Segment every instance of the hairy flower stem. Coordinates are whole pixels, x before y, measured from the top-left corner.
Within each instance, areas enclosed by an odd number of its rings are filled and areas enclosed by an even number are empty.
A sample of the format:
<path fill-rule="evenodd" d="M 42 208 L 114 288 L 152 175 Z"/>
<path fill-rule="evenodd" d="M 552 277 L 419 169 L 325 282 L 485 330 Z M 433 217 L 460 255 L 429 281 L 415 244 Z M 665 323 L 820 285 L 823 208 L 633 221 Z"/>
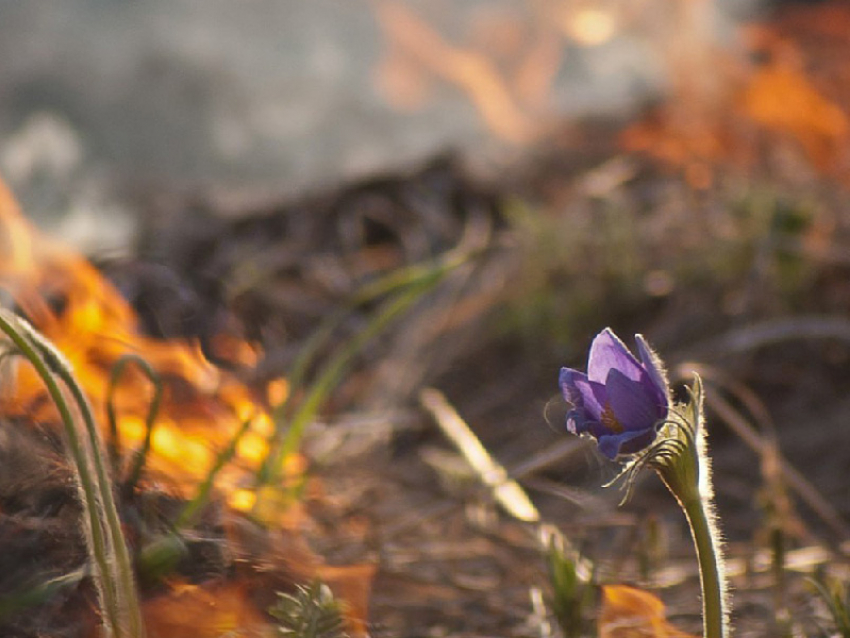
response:
<path fill-rule="evenodd" d="M 654 468 L 682 508 L 689 524 L 698 560 L 702 592 L 704 638 L 727 638 L 731 635 L 728 624 L 727 589 L 722 550 L 714 512 L 710 457 L 708 456 L 703 411 L 703 394 L 702 381 L 696 376 L 692 387 L 688 389 L 692 399 L 688 403 L 674 406 L 668 421 L 659 431 L 660 442 L 646 461 Z"/>
<path fill-rule="evenodd" d="M 86 527 L 91 544 L 90 551 L 98 567 L 99 577 L 95 579 L 106 613 L 104 629 L 107 636 L 141 638 L 145 634 L 135 585 L 132 565 L 112 492 L 112 483 L 105 467 L 104 454 L 90 405 L 71 371 L 71 367 L 58 350 L 29 324 L 11 313 L 0 311 L 0 329 L 30 362 L 44 382 L 60 414 L 80 482 L 82 503 L 89 520 Z M 88 441 L 82 440 L 77 431 L 77 425 L 65 397 L 54 376 L 62 381 L 73 398 L 84 423 Z"/>
<path fill-rule="evenodd" d="M 693 385 L 687 388 L 690 401 L 674 404 L 662 362 L 640 335 L 636 336 L 640 360 L 636 358 L 610 329 L 604 329 L 592 342 L 586 374 L 572 368 L 562 368 L 558 379 L 565 399 L 572 409 L 567 416 L 567 429 L 574 433 L 596 437 L 600 452 L 612 460 L 621 459 L 626 464 L 616 479 L 625 477 L 626 501 L 638 472 L 647 467 L 655 470 L 682 508 L 688 521 L 698 557 L 702 590 L 704 638 L 729 638 L 725 575 L 719 537 L 714 514 L 710 458 L 707 453 L 703 406 L 703 387 L 701 379 L 695 373 Z"/>
<path fill-rule="evenodd" d="M 100 499 L 106 516 L 106 525 L 115 557 L 116 589 L 119 593 L 118 598 L 122 606 L 123 615 L 126 620 L 126 627 L 122 626 L 122 633 L 125 628 L 130 638 L 143 638 L 145 634 L 144 626 L 134 578 L 133 566 L 112 491 L 112 483 L 107 471 L 105 461 L 106 455 L 101 444 L 91 407 L 82 390 L 73 376 L 70 366 L 58 358 L 57 372 L 69 389 L 83 418 L 92 452 Z M 51 351 L 52 346 L 47 344 Z"/>
<path fill-rule="evenodd" d="M 97 568 L 93 579 L 105 612 L 103 629 L 107 638 L 120 633 L 120 615 L 111 578 L 112 572 L 113 553 L 101 527 L 102 505 L 99 498 L 96 484 L 89 465 L 89 456 L 85 449 L 85 445 L 78 435 L 76 423 L 59 385 L 47 364 L 31 341 L 25 337 L 32 329 L 27 329 L 23 321 L 10 313 L 0 310 L 0 329 L 22 355 L 29 361 L 43 381 L 59 413 L 65 427 L 65 432 L 79 483 L 79 492 L 84 510 L 88 516 L 85 527 L 89 553 Z"/>
<path fill-rule="evenodd" d="M 681 503 L 689 524 L 698 559 L 702 592 L 704 638 L 728 638 L 729 632 L 726 623 L 723 576 L 721 568 L 718 540 L 715 533 L 716 527 L 710 519 L 702 498 L 698 497 Z"/>

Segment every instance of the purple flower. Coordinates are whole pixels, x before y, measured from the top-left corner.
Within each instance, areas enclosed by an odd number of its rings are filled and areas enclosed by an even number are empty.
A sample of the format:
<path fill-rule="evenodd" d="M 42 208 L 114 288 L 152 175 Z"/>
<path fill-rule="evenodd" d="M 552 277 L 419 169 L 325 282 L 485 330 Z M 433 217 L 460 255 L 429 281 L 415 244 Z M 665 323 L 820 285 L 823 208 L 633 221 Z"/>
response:
<path fill-rule="evenodd" d="M 591 346 L 586 374 L 573 369 L 561 368 L 559 381 L 565 400 L 573 406 L 567 417 L 567 429 L 574 434 L 589 434 L 596 438 L 600 452 L 611 460 L 622 454 L 633 454 L 646 448 L 656 438 L 656 425 L 667 417 L 669 403 L 667 383 L 655 356 L 640 334 L 636 337 L 640 361 L 636 359 L 623 342 L 608 327 L 595 337 Z"/>

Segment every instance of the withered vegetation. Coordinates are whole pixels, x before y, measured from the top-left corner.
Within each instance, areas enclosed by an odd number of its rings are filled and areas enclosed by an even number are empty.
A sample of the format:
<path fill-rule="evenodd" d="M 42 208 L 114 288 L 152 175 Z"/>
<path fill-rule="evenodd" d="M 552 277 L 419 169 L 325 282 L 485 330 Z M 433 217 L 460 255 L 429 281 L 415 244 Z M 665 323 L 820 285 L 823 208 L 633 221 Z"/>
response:
<path fill-rule="evenodd" d="M 848 118 L 850 97 L 833 83 L 848 56 L 818 49 L 845 12 L 829 7 L 822 22 L 789 14 L 754 37 L 754 81 L 724 95 L 696 129 L 683 129 L 673 105 L 660 105 L 638 123 L 587 122 L 560 132 L 549 147 L 502 179 L 473 178 L 451 157 L 293 203 L 265 202 L 233 209 L 211 199 L 153 198 L 138 202 L 150 215 L 133 259 L 98 264 L 134 307 L 146 333 L 159 338 L 198 338 L 207 356 L 255 391 L 289 372 L 316 328 L 367 285 L 392 273 L 439 257 L 474 238 L 475 255 L 418 298 L 409 311 L 364 346 L 303 440 L 307 476 L 290 508 L 289 527 L 271 528 L 248 520 L 216 492 L 178 537 L 171 528 L 187 501 L 163 473 L 151 471 L 119 504 L 138 566 L 150 636 L 262 635 L 280 591 L 292 596 L 319 577 L 345 602 L 351 631 L 380 636 L 556 636 L 538 524 L 511 519 L 418 404 L 422 387 L 440 388 L 491 454 L 528 493 L 543 521 L 554 525 L 595 564 L 599 583 L 631 583 L 662 596 L 672 623 L 690 633 L 699 629 L 698 576 L 682 518 L 656 481 L 646 480 L 627 506 L 618 508 L 619 493 L 595 487 L 616 473 L 580 442 L 564 442 L 564 409 L 555 385 L 559 366 L 578 364 L 591 336 L 603 326 L 646 334 L 680 380 L 698 368 L 705 381 L 719 516 L 727 537 L 736 636 L 815 635 L 829 625 L 824 605 L 806 579 L 811 576 L 847 581 L 850 394 L 850 217 L 846 212 L 849 125 L 824 127 L 819 112 Z M 80 514 L 61 438 L 51 423 L 15 415 L 0 424 L 0 594 L 3 636 L 92 636 L 96 629 L 95 596 L 85 572 Z M 308 378 L 368 324 L 381 305 L 372 300 L 348 308 L 304 374 Z M 801 86 L 815 115 L 765 113 L 761 92 Z M 247 340 L 259 344 L 263 354 L 257 366 L 234 364 L 230 343 Z"/>

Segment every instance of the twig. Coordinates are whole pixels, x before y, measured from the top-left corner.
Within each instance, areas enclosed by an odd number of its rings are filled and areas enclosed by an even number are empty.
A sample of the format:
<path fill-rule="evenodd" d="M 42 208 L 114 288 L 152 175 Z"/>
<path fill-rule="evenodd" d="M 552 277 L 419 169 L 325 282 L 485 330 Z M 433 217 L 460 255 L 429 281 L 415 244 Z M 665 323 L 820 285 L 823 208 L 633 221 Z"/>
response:
<path fill-rule="evenodd" d="M 110 436 L 110 442 L 109 449 L 112 460 L 114 473 L 119 477 L 120 465 L 120 452 L 121 448 L 114 402 L 114 394 L 121 376 L 128 365 L 133 364 L 137 366 L 149 380 L 153 387 L 153 396 L 149 405 L 145 421 L 145 434 L 142 445 L 134 456 L 124 488 L 125 492 L 131 494 L 139 480 L 145 463 L 151 447 L 153 430 L 162 399 L 163 385 L 159 375 L 146 360 L 136 354 L 129 354 L 121 357 L 112 368 L 108 385 L 106 405 Z"/>
<path fill-rule="evenodd" d="M 556 463 L 560 462 L 587 447 L 587 441 L 574 437 L 562 439 L 543 450 L 532 455 L 512 468 L 510 474 L 514 479 L 522 480 Z"/>
<path fill-rule="evenodd" d="M 850 321 L 842 317 L 823 315 L 806 315 L 794 317 L 765 321 L 734 329 L 719 336 L 697 344 L 687 352 L 689 357 L 703 356 L 707 353 L 735 354 L 749 351 L 772 344 L 795 339 L 836 339 L 850 343 Z"/>
<path fill-rule="evenodd" d="M 577 574 L 584 582 L 589 582 L 593 571 L 593 564 L 578 552 L 569 540 L 554 526 L 543 522 L 541 515 L 522 488 L 487 451 L 473 432 L 441 392 L 431 387 L 421 390 L 419 397 L 422 405 L 432 416 L 445 435 L 451 440 L 478 476 L 483 484 L 491 490 L 494 498 L 510 515 L 523 522 L 532 524 L 536 537 L 541 548 L 548 550 L 555 544 L 561 548 L 561 552 L 569 556 L 574 563 Z"/>
<path fill-rule="evenodd" d="M 442 431 L 454 444 L 467 461 L 483 483 L 491 489 L 494 497 L 508 513 L 517 519 L 526 522 L 539 522 L 541 518 L 539 512 L 516 481 L 510 479 L 504 467 L 494 460 L 468 426 L 440 392 L 434 389 L 424 389 L 420 394 L 420 401 L 424 408 L 431 414 Z"/>

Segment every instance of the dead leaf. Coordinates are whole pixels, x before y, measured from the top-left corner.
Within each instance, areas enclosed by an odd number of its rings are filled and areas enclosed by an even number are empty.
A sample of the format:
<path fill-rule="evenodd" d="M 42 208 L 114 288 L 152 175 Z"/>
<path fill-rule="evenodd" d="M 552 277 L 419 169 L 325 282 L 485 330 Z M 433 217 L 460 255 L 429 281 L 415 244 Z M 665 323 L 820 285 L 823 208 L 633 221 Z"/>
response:
<path fill-rule="evenodd" d="M 242 638 L 259 636 L 268 625 L 267 621 L 255 608 L 248 597 L 246 588 L 240 584 L 231 582 L 226 584 L 200 585 L 181 584 L 172 586 L 170 593 L 145 601 L 143 611 L 149 638 L 219 638 L 224 635 Z"/>
<path fill-rule="evenodd" d="M 228 533 L 231 548 L 242 566 L 251 566 L 246 575 L 255 589 L 261 583 L 270 591 L 288 591 L 298 584 L 307 584 L 317 579 L 328 585 L 337 599 L 343 601 L 349 631 L 354 637 L 367 636 L 367 620 L 369 597 L 377 566 L 370 564 L 358 564 L 341 566 L 329 565 L 314 551 L 301 533 L 296 530 L 270 530 L 241 517 L 235 516 L 229 520 Z"/>
<path fill-rule="evenodd" d="M 698 638 L 679 630 L 668 623 L 666 619 L 664 605 L 660 599 L 653 594 L 636 588 L 620 585 L 603 586 L 603 598 L 598 621 L 598 638 Z"/>

